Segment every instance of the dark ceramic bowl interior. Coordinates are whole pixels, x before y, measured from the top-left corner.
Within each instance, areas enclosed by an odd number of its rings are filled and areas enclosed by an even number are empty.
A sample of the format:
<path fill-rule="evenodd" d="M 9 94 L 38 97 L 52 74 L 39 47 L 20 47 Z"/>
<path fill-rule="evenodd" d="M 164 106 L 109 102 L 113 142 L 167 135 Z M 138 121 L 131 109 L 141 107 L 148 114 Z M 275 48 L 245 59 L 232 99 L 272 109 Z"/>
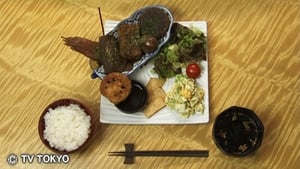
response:
<path fill-rule="evenodd" d="M 145 105 L 147 100 L 147 90 L 145 86 L 137 81 L 133 80 L 132 81 L 132 87 L 131 92 L 127 98 L 125 100 L 115 106 L 123 112 L 126 113 L 135 113 L 142 109 Z"/>
<path fill-rule="evenodd" d="M 253 111 L 245 108 L 234 106 L 227 109 L 218 115 L 215 120 L 212 133 L 214 141 L 218 148 L 224 153 L 231 156 L 246 156 L 256 151 L 261 145 L 263 138 L 264 131 L 264 127 L 261 121 L 258 117 Z"/>
<path fill-rule="evenodd" d="M 91 112 L 87 106 L 77 100 L 69 98 L 64 98 L 66 99 L 62 99 L 55 101 L 47 106 L 42 113 L 39 120 L 38 128 L 39 136 L 41 140 L 46 147 L 52 151 L 56 153 L 63 154 L 69 154 L 82 149 L 89 143 L 95 131 L 95 123 L 92 112 Z M 85 111 L 85 113 L 91 117 L 91 123 L 89 136 L 88 138 L 81 146 L 74 150 L 70 151 L 62 151 L 58 150 L 53 147 L 51 147 L 48 141 L 44 138 L 43 133 L 45 129 L 45 124 L 44 117 L 47 112 L 48 112 L 49 108 L 53 108 L 53 109 L 60 106 L 67 106 L 71 104 L 76 104 Z"/>

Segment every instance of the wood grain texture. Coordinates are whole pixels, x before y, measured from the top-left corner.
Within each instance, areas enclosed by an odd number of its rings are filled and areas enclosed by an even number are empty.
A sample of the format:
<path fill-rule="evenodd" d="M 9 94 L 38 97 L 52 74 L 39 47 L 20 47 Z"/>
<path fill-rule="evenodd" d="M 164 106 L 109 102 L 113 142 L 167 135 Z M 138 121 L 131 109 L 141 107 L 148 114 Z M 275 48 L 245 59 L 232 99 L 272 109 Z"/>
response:
<path fill-rule="evenodd" d="M 51 0 L 47 1 L 39 0 L 20 0 L 16 1 L 0 0 L 0 132 L 0 168 L 38 168 L 42 169 L 53 168 L 148 168 L 232 168 L 295 169 L 300 167 L 300 111 L 300 0 L 232 0 L 224 1 L 212 0 L 208 1 L 202 0 L 165 1 L 161 0 L 113 0 L 109 1 L 83 0 Z M 208 21 L 209 57 L 210 104 L 210 123 L 200 125 L 116 125 L 98 124 L 97 131 L 92 143 L 84 150 L 71 155 L 70 164 L 40 164 L 35 161 L 31 164 L 24 164 L 20 162 L 14 167 L 8 165 L 6 161 L 7 155 L 11 153 L 19 154 L 51 154 L 39 139 L 37 128 L 39 116 L 45 107 L 53 101 L 60 98 L 69 97 L 76 98 L 87 104 L 98 117 L 100 107 L 99 80 L 91 80 L 90 75 L 91 71 L 86 58 L 64 46 L 60 36 L 80 36 L 95 40 L 102 34 L 98 16 L 97 6 L 101 7 L 103 19 L 119 20 L 127 17 L 138 8 L 152 4 L 162 4 L 168 6 L 172 11 L 176 20 L 180 21 L 195 20 L 204 20 Z M 214 119 L 220 112 L 233 105 L 247 107 L 255 111 L 265 125 L 264 141 L 261 147 L 254 155 L 244 158 L 234 158 L 226 156 L 219 151 L 213 142 L 211 132 Z M 123 159 L 119 157 L 108 157 L 107 152 L 114 150 L 123 150 L 123 143 L 132 142 L 136 144 L 136 149 L 146 150 L 193 149 L 210 149 L 210 157 L 205 159 L 201 158 L 138 157 L 133 165 L 123 165 Z"/>

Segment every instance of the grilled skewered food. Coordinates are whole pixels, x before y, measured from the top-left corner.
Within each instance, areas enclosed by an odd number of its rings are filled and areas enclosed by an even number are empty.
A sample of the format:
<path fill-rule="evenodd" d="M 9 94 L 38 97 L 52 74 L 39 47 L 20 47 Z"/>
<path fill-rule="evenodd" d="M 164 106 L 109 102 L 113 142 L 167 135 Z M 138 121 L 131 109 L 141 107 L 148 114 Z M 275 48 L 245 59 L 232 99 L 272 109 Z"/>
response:
<path fill-rule="evenodd" d="M 99 38 L 99 42 L 95 42 L 84 38 L 76 37 L 63 37 L 65 44 L 70 47 L 74 50 L 80 53 L 93 60 L 96 60 L 100 67 L 103 64 L 104 72 L 106 74 L 113 72 L 122 72 L 131 70 L 133 68 L 133 64 L 147 54 L 152 53 L 158 49 L 160 39 L 164 37 L 169 28 L 171 22 L 169 17 L 167 13 L 163 10 L 159 8 L 146 8 L 137 16 L 137 22 L 121 22 L 115 30 Z"/>
<path fill-rule="evenodd" d="M 92 41 L 88 39 L 79 37 L 62 37 L 65 45 L 70 47 L 71 49 L 80 53 L 86 56 L 91 59 L 95 60 L 97 59 L 96 52 L 96 47 L 98 44 L 98 42 Z"/>

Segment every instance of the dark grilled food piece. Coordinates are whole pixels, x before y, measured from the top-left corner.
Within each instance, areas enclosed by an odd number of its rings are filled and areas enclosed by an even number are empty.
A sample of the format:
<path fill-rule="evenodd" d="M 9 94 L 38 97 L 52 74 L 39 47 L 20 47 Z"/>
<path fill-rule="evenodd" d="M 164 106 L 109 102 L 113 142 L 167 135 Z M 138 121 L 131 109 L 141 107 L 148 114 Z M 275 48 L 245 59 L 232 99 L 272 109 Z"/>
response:
<path fill-rule="evenodd" d="M 118 28 L 118 35 L 120 50 L 120 56 L 125 59 L 130 60 L 136 60 L 140 59 L 142 55 L 142 51 L 139 44 L 140 34 L 139 24 L 120 24 Z"/>
<path fill-rule="evenodd" d="M 158 47 L 159 43 L 157 39 L 155 37 L 147 36 L 143 36 L 142 38 L 141 36 L 140 44 L 142 51 L 147 54 L 150 53 L 155 52 Z"/>
<path fill-rule="evenodd" d="M 143 11 L 143 12 L 139 18 L 138 21 L 139 27 L 140 25 L 141 35 L 147 35 L 152 36 L 158 39 L 161 39 L 166 33 L 170 25 L 170 21 L 167 13 L 165 13 L 162 9 L 156 8 L 150 8 Z"/>
<path fill-rule="evenodd" d="M 99 44 L 96 49 L 97 57 L 97 61 L 99 61 L 103 66 L 106 74 L 113 72 L 122 72 L 125 68 L 127 63 L 125 59 L 121 58 L 119 55 L 119 47 L 118 42 L 116 38 L 110 35 L 104 35 L 106 36 L 101 36 L 99 39 Z"/>

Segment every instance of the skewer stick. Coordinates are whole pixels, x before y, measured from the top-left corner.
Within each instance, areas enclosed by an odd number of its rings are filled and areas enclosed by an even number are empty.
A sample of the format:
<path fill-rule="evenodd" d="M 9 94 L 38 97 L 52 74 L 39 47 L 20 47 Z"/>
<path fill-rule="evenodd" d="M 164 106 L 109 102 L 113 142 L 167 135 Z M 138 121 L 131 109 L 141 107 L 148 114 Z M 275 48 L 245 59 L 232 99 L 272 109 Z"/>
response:
<path fill-rule="evenodd" d="M 103 23 L 101 12 L 100 6 L 99 8 L 98 6 L 99 17 L 101 25 L 102 32 L 103 36 L 105 35 Z"/>

